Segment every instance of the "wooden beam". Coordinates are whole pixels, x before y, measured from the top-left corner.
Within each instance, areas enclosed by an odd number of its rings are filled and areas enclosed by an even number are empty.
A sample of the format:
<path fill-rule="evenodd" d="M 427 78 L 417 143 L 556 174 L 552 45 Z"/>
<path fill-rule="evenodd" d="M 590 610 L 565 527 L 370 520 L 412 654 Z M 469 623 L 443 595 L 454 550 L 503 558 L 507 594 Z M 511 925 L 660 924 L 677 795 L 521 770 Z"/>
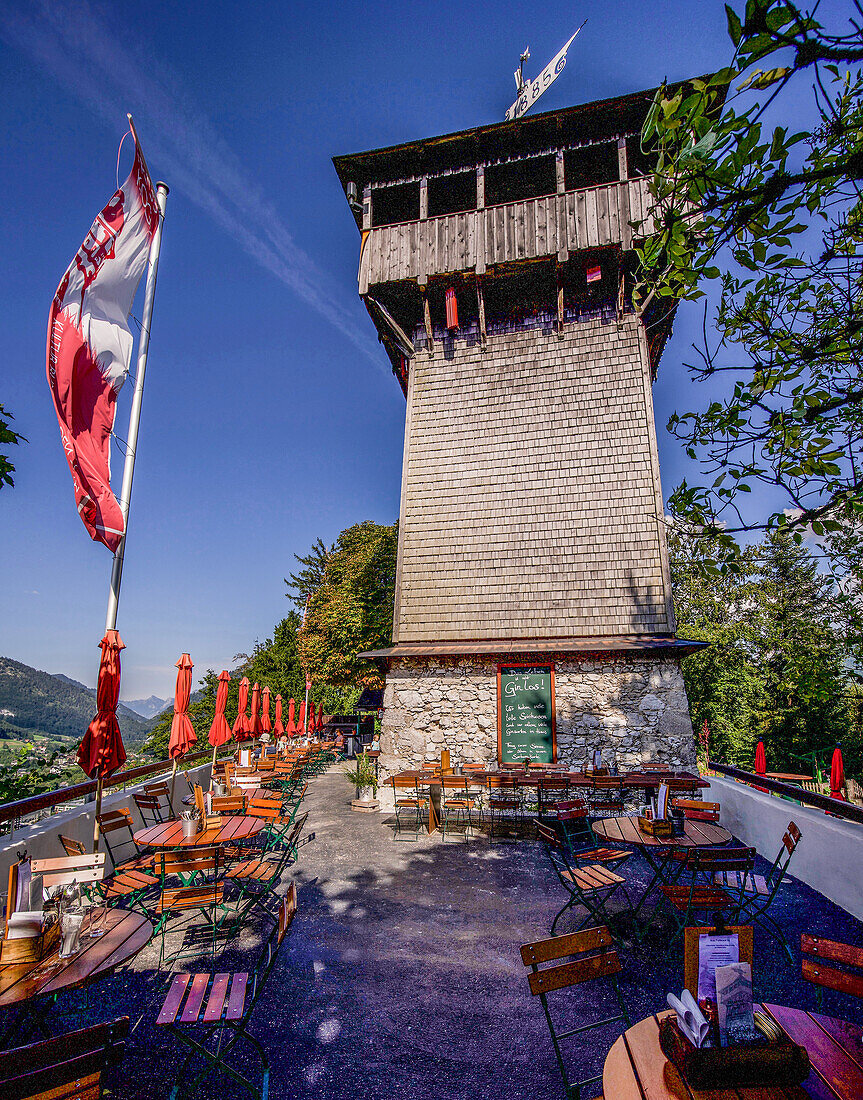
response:
<path fill-rule="evenodd" d="M 557 188 L 556 211 L 556 227 L 557 255 L 558 263 L 566 263 L 569 257 L 567 242 L 566 199 L 565 190 L 565 166 L 563 150 L 556 150 L 556 184 Z"/>
<path fill-rule="evenodd" d="M 427 349 L 430 356 L 434 356 L 434 349 L 433 332 L 427 293 L 423 289 L 423 305 L 424 317 L 427 339 Z"/>
<path fill-rule="evenodd" d="M 487 342 L 486 320 L 483 289 L 481 276 L 477 273 L 476 278 L 476 288 L 478 307 L 479 326 L 480 330 L 481 348 L 485 349 Z"/>
<path fill-rule="evenodd" d="M 622 136 L 617 138 L 619 176 L 620 181 L 624 181 L 628 179 L 628 169 L 626 143 L 626 138 Z"/>
<path fill-rule="evenodd" d="M 476 258 L 475 271 L 478 276 L 484 274 L 486 270 L 486 225 L 485 202 L 485 187 L 484 168 L 481 164 L 476 171 L 477 211 L 475 215 L 476 225 Z"/>
<path fill-rule="evenodd" d="M 420 197 L 419 214 L 420 220 L 425 220 L 428 216 L 428 177 L 423 177 L 420 181 Z"/>
<path fill-rule="evenodd" d="M 562 271 L 559 265 L 556 270 L 557 292 L 557 334 L 560 339 L 564 334 L 564 287 Z"/>
<path fill-rule="evenodd" d="M 363 230 L 370 230 L 372 227 L 372 195 L 370 186 L 365 186 L 363 192 Z"/>

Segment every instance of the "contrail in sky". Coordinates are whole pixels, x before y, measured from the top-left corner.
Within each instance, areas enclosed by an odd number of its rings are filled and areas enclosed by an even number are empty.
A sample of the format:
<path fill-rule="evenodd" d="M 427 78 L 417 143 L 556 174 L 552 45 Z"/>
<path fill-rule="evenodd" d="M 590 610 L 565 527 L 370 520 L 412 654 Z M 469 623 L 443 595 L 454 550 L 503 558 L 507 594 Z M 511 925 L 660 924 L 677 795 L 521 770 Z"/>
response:
<path fill-rule="evenodd" d="M 352 315 L 338 305 L 340 290 L 295 241 L 275 206 L 262 192 L 208 118 L 189 97 L 180 79 L 155 56 L 145 56 L 142 47 L 131 47 L 118 40 L 117 8 L 102 9 L 84 0 L 68 4 L 52 0 L 36 0 L 9 5 L 0 12 L 0 37 L 29 57 L 115 129 L 127 110 L 134 116 L 148 157 L 166 178 L 212 218 L 246 252 L 332 324 L 378 367 L 383 369 L 377 346 L 356 324 Z"/>

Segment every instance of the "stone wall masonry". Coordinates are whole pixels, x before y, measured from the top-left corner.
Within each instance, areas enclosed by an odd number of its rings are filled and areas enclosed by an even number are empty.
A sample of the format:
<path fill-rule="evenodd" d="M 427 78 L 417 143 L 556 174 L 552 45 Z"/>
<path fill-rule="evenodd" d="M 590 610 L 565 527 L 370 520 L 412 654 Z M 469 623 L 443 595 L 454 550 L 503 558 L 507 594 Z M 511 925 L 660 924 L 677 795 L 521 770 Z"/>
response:
<path fill-rule="evenodd" d="M 696 751 L 683 680 L 677 659 L 643 654 L 616 654 L 554 660 L 558 761 L 579 768 L 596 747 L 602 749 L 603 763 L 630 770 L 652 760 L 690 767 L 696 764 Z M 441 750 L 449 748 L 452 765 L 497 761 L 497 665 L 509 658 L 493 656 L 468 658 L 404 658 L 392 660 L 386 682 L 379 765 L 382 778 L 440 757 Z M 551 658 L 539 654 L 520 659 L 546 663 Z"/>

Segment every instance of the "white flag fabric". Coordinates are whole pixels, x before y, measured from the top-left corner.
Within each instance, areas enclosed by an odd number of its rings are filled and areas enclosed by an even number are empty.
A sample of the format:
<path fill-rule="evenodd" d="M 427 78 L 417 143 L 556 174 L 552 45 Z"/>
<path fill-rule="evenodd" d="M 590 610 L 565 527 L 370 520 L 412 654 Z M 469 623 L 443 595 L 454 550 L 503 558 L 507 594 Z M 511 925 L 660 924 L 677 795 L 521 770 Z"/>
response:
<path fill-rule="evenodd" d="M 47 375 L 59 423 L 62 443 L 72 476 L 77 508 L 91 537 L 115 552 L 124 532 L 124 518 L 110 484 L 110 446 L 117 396 L 129 371 L 133 340 L 128 319 L 159 218 L 156 192 L 136 140 L 134 161 L 130 175 L 100 212 L 57 289 L 50 312 L 47 347 Z"/>

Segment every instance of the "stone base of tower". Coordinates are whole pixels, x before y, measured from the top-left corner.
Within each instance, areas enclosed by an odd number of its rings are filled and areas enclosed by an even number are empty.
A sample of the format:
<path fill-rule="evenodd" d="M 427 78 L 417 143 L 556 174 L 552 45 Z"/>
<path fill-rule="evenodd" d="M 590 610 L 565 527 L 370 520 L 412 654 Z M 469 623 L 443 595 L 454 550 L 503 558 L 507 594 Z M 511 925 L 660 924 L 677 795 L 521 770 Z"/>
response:
<path fill-rule="evenodd" d="M 557 762 L 580 770 L 597 748 L 602 752 L 603 764 L 629 771 L 651 761 L 692 768 L 696 763 L 696 751 L 685 688 L 677 655 L 648 653 L 615 653 L 554 660 Z M 498 760 L 497 673 L 500 656 L 391 657 L 384 694 L 379 765 L 382 797 L 386 796 L 385 779 L 399 771 L 420 767 L 424 761 L 439 761 L 442 749 L 449 749 L 452 766 Z M 529 659 L 538 663 L 551 655 L 533 654 Z"/>

